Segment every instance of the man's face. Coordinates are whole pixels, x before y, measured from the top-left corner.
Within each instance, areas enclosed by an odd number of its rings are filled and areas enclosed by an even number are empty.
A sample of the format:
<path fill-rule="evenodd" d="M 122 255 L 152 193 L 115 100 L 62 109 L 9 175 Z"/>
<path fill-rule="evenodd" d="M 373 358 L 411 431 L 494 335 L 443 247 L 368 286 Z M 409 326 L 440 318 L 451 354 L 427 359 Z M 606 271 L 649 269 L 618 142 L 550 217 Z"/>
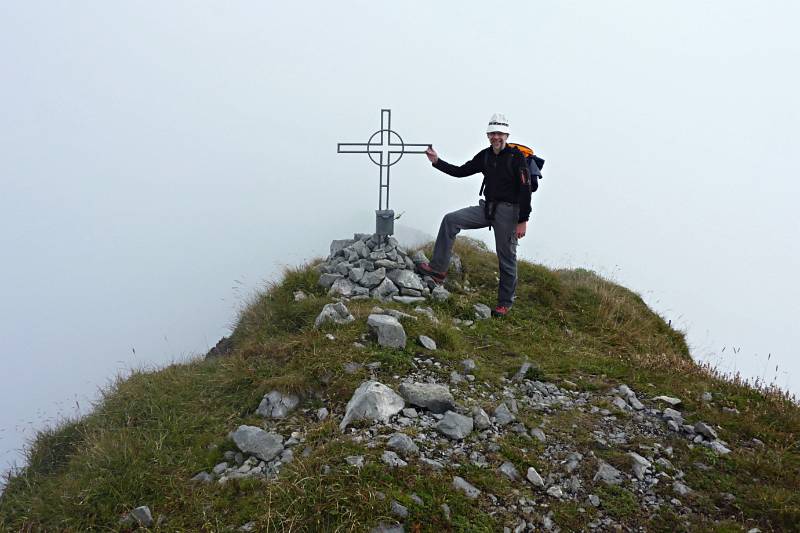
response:
<path fill-rule="evenodd" d="M 496 132 L 491 132 L 487 134 L 491 147 L 495 150 L 501 150 L 505 147 L 508 136 L 508 133 Z"/>

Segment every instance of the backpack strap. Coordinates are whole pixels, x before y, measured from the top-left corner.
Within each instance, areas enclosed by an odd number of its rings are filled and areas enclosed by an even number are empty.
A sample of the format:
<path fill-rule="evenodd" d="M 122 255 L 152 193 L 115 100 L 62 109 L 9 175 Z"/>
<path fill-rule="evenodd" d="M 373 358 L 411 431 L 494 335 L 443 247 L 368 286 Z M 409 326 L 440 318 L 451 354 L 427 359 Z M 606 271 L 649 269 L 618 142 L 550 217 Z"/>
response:
<path fill-rule="evenodd" d="M 480 188 L 479 193 L 479 197 L 483 196 L 485 188 L 486 182 L 485 172 L 488 165 L 488 160 L 489 154 L 488 149 L 484 149 L 483 165 L 483 169 L 484 169 L 482 182 Z"/>

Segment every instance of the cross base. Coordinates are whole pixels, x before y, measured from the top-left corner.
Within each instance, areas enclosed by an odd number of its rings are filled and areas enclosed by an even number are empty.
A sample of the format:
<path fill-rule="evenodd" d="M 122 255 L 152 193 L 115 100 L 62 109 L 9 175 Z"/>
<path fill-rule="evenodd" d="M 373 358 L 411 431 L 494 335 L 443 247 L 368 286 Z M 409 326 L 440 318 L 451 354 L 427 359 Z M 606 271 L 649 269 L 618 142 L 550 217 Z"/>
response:
<path fill-rule="evenodd" d="M 395 218 L 393 210 L 376 210 L 376 234 L 383 236 L 393 235 L 394 231 L 394 222 Z"/>

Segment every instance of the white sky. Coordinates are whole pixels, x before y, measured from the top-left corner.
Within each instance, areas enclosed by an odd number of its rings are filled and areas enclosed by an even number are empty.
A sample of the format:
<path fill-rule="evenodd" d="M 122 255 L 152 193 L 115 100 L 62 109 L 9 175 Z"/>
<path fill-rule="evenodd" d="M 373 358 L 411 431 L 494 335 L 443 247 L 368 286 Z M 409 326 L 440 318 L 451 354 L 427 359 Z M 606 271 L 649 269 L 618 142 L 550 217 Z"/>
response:
<path fill-rule="evenodd" d="M 583 2 L 235 2 L 2 2 L 0 8 L 0 345 L 4 378 L 0 392 L 0 468 L 20 459 L 17 451 L 35 428 L 84 408 L 113 374 L 134 367 L 156 365 L 206 351 L 231 326 L 243 298 L 286 266 L 326 253 L 329 240 L 373 229 L 378 170 L 362 156 L 336 154 L 336 142 L 364 142 L 378 127 L 381 107 L 393 109 L 393 127 L 408 142 L 433 143 L 443 158 L 460 165 L 485 145 L 485 125 L 492 112 L 503 111 L 512 122 L 513 140 L 534 146 L 547 162 L 522 256 L 553 266 L 589 266 L 641 293 L 661 314 L 687 330 L 695 356 L 800 393 L 797 319 L 800 310 L 798 216 L 792 208 L 800 194 L 797 149 L 800 138 L 799 9 L 794 2 Z M 393 169 L 391 201 L 403 224 L 435 235 L 442 213 L 475 202 L 481 177 L 457 181 L 431 169 L 422 156 L 408 156 Z"/>

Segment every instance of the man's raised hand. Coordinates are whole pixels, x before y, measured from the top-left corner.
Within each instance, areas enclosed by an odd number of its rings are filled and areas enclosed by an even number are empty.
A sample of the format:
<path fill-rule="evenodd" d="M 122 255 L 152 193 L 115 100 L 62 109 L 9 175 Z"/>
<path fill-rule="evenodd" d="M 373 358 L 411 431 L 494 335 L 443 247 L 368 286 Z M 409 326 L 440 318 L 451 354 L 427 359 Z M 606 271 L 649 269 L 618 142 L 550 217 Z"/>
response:
<path fill-rule="evenodd" d="M 430 162 L 435 164 L 438 160 L 438 155 L 436 151 L 432 148 L 432 145 L 429 145 L 425 153 L 428 158 Z"/>

